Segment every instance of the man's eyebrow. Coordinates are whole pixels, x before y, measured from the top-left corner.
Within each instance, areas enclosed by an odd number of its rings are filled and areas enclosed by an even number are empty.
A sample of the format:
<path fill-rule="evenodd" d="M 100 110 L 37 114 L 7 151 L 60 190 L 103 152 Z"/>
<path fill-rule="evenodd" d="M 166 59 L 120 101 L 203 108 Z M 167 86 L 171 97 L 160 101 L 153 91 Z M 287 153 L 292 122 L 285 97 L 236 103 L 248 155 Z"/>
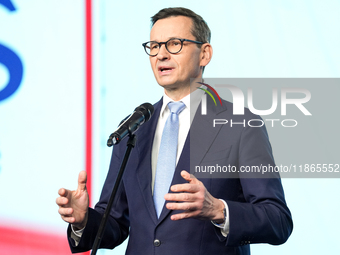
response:
<path fill-rule="evenodd" d="M 172 36 L 174 37 L 167 37 L 169 38 L 162 42 L 165 42 L 171 39 L 182 39 L 182 37 Z M 161 42 L 158 40 L 149 40 L 155 42 Z"/>

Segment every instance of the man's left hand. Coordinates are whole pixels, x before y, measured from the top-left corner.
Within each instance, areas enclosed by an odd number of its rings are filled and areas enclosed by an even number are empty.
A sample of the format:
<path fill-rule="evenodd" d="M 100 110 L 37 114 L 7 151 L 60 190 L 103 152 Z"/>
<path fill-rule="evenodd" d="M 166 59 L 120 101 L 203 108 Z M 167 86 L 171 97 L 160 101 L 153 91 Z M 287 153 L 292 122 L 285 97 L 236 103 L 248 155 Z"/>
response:
<path fill-rule="evenodd" d="M 166 205 L 167 208 L 171 210 L 183 210 L 184 212 L 172 215 L 170 220 L 179 220 L 187 218 L 195 218 L 203 220 L 212 220 L 218 223 L 224 223 L 224 216 L 223 211 L 224 207 L 224 203 L 218 199 L 214 198 L 207 190 L 202 182 L 186 171 L 182 170 L 181 175 L 188 183 L 183 184 L 179 184 L 171 186 L 171 191 L 179 193 L 169 193 L 164 196 L 165 200 L 169 201 L 173 201 L 173 203 L 169 202 Z"/>

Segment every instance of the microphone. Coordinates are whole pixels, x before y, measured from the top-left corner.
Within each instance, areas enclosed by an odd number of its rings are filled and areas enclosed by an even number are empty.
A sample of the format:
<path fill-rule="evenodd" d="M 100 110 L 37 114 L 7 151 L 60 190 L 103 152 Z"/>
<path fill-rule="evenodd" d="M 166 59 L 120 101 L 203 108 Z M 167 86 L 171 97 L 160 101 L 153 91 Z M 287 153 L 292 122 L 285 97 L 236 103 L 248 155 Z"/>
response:
<path fill-rule="evenodd" d="M 124 119 L 116 130 L 110 135 L 108 140 L 107 142 L 107 146 L 110 147 L 114 144 L 117 144 L 122 140 L 128 135 L 131 135 L 138 130 L 139 126 L 143 124 L 150 119 L 152 115 L 154 112 L 154 106 L 149 103 L 145 103 L 135 108 L 135 109 L 133 113 L 128 117 Z"/>

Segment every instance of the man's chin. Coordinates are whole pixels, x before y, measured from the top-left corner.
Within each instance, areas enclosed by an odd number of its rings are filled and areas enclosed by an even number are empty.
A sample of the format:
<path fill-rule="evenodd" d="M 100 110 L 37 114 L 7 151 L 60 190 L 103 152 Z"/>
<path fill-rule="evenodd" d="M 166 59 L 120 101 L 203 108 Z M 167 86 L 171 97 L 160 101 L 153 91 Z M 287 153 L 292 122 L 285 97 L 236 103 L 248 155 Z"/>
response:
<path fill-rule="evenodd" d="M 177 91 L 182 90 L 180 91 L 188 89 L 190 92 L 190 85 L 185 83 L 177 83 L 173 84 L 163 83 L 159 84 L 161 83 L 158 84 L 165 89 L 165 90 L 170 92 L 171 91 Z"/>
<path fill-rule="evenodd" d="M 158 84 L 162 87 L 166 89 L 167 88 L 174 88 L 176 87 L 176 83 L 173 81 L 169 80 L 159 79 L 158 81 L 157 79 Z"/>
<path fill-rule="evenodd" d="M 175 80 L 170 78 L 171 77 L 160 77 L 156 79 L 159 85 L 163 87 L 166 86 L 170 86 L 174 84 L 175 83 L 177 82 Z"/>
<path fill-rule="evenodd" d="M 190 83 L 190 81 L 183 81 L 176 79 L 170 79 L 170 77 L 164 77 L 157 79 L 157 83 L 164 88 L 174 88 L 185 87 L 186 85 L 186 83 Z"/>
<path fill-rule="evenodd" d="M 171 91 L 176 90 L 177 86 L 176 86 L 173 84 L 163 84 L 165 83 L 161 84 L 159 82 L 159 84 L 163 89 L 167 91 Z"/>

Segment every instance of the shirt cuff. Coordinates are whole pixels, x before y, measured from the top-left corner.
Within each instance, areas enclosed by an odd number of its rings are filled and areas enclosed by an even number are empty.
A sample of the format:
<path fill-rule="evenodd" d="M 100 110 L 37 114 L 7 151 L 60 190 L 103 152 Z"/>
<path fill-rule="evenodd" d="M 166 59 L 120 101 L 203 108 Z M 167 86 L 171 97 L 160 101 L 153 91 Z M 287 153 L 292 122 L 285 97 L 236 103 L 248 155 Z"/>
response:
<path fill-rule="evenodd" d="M 75 242 L 75 246 L 78 246 L 80 240 L 82 235 L 85 228 L 85 227 L 82 229 L 78 230 L 74 230 L 72 223 L 71 226 L 71 237 Z"/>
<path fill-rule="evenodd" d="M 213 225 L 221 229 L 221 233 L 225 238 L 229 233 L 229 225 L 230 227 L 229 218 L 229 211 L 227 203 L 223 200 L 222 199 L 218 199 L 220 200 L 224 203 L 225 207 L 225 213 L 226 211 L 225 219 L 224 223 L 218 224 L 212 221 L 211 221 Z"/>

